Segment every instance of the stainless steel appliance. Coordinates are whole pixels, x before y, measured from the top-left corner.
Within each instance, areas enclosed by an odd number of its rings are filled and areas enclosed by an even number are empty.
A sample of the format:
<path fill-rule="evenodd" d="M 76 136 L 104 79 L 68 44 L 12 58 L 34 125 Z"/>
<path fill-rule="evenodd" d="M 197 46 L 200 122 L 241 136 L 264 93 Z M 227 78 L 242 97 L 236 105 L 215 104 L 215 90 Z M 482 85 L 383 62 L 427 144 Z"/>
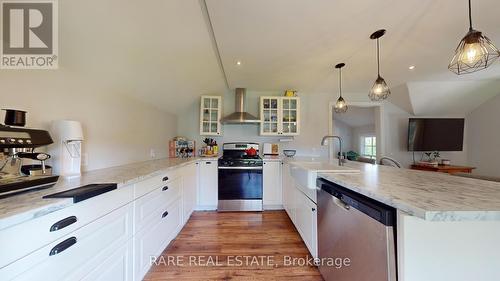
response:
<path fill-rule="evenodd" d="M 260 123 L 260 118 L 257 117 L 247 112 L 246 111 L 245 104 L 246 88 L 235 88 L 235 112 L 229 115 L 224 117 L 221 121 L 225 124 L 234 124 L 255 123 Z"/>
<path fill-rule="evenodd" d="M 51 136 L 47 131 L 8 126 L 0 124 L 0 197 L 2 197 L 27 190 L 50 187 L 58 180 L 58 176 L 52 176 L 50 166 L 45 166 L 45 161 L 50 158 L 50 155 L 43 153 L 35 153 L 35 148 L 53 143 Z M 23 165 L 23 160 L 30 159 L 40 161 L 40 165 Z M 8 124 L 24 125 L 24 122 L 5 122 Z"/>
<path fill-rule="evenodd" d="M 262 211 L 262 206 L 263 184 L 262 180 L 263 162 L 262 158 L 258 156 L 259 145 L 255 143 L 225 143 L 223 146 L 223 155 L 218 161 L 218 211 Z"/>
<path fill-rule="evenodd" d="M 318 226 L 318 254 L 319 258 L 349 259 L 349 265 L 335 266 L 329 266 L 323 263 L 319 265 L 320 272 L 325 280 L 343 281 L 362 280 L 397 280 L 395 238 L 396 214 L 395 209 L 365 196 L 351 191 L 336 184 L 319 178 L 317 182 Z"/>

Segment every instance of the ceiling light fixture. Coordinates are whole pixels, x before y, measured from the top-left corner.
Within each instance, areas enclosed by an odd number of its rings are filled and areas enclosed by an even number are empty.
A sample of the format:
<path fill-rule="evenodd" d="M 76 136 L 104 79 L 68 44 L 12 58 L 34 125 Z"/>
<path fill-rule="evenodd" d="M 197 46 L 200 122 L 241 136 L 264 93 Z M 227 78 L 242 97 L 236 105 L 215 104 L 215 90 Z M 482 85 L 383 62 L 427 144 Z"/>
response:
<path fill-rule="evenodd" d="M 415 68 L 414 64 L 413 66 L 412 64 L 410 67 L 409 65 L 409 70 L 414 70 Z"/>
<path fill-rule="evenodd" d="M 372 101 L 378 101 L 386 99 L 391 93 L 389 88 L 387 84 L 384 79 L 380 75 L 380 63 L 379 38 L 383 36 L 387 30 L 381 29 L 371 34 L 370 39 L 375 40 L 376 38 L 377 46 L 377 70 L 378 76 L 368 95 Z"/>
<path fill-rule="evenodd" d="M 471 4 L 471 0 L 468 1 L 469 7 L 469 31 L 460 42 L 455 51 L 455 53 L 448 67 L 448 69 L 458 75 L 472 73 L 487 68 L 500 56 L 500 52 L 492 43 L 489 38 L 485 36 L 479 31 L 473 29 L 472 25 Z"/>
<path fill-rule="evenodd" d="M 242 64 L 241 61 L 237 61 L 236 64 L 239 66 Z"/>
<path fill-rule="evenodd" d="M 347 111 L 348 107 L 346 102 L 342 96 L 342 74 L 341 70 L 345 65 L 345 63 L 340 63 L 334 66 L 336 67 L 334 68 L 339 69 L 339 97 L 335 104 L 334 109 L 335 112 L 338 113 L 344 113 Z"/>

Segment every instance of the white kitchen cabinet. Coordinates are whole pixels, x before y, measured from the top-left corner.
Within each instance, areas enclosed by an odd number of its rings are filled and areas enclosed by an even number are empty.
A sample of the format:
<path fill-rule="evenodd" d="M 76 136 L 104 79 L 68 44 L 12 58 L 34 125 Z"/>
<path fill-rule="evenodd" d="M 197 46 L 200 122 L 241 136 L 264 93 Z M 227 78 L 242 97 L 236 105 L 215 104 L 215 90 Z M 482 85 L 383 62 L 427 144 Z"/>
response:
<path fill-rule="evenodd" d="M 293 185 L 293 179 L 290 173 L 290 166 L 287 162 L 282 165 L 282 190 L 283 206 L 288 215 L 292 221 L 295 221 L 295 209 L 292 208 L 294 203 L 294 191 L 295 187 Z"/>
<path fill-rule="evenodd" d="M 205 136 L 218 136 L 222 134 L 222 125 L 221 121 L 222 113 L 222 96 L 201 96 L 200 113 L 200 135 Z"/>
<path fill-rule="evenodd" d="M 165 206 L 159 209 L 155 214 L 155 219 L 153 220 L 141 231 L 134 236 L 134 272 L 135 280 L 141 280 L 149 270 L 150 266 L 151 257 L 155 257 L 159 256 L 170 242 L 177 234 L 180 230 L 182 226 L 182 207 L 181 200 L 179 199 L 172 202 L 169 206 Z"/>
<path fill-rule="evenodd" d="M 197 210 L 216 210 L 218 202 L 218 167 L 217 160 L 215 159 L 213 160 L 205 160 L 199 161 L 199 170 L 198 195 L 198 199 Z"/>
<path fill-rule="evenodd" d="M 297 189 L 295 195 L 295 201 L 296 207 L 295 211 L 296 221 L 295 225 L 304 242 L 312 255 L 315 259 L 317 256 L 317 205 L 313 202 L 303 193 Z"/>
<path fill-rule="evenodd" d="M 81 279 L 83 281 L 133 281 L 133 239 L 129 239 L 129 241 L 127 242 L 105 260 L 90 271 L 86 276 Z"/>
<path fill-rule="evenodd" d="M 295 136 L 300 134 L 300 99 L 297 97 L 291 97 L 265 96 L 260 98 L 260 117 L 261 121 L 260 130 L 260 134 L 266 136 Z"/>
<path fill-rule="evenodd" d="M 282 190 L 282 179 L 281 181 L 282 161 L 271 161 L 263 160 L 263 208 L 266 210 L 279 209 L 283 209 Z"/>
<path fill-rule="evenodd" d="M 199 164 L 193 163 L 182 168 L 182 172 L 183 186 L 182 190 L 183 208 L 183 223 L 186 223 L 193 211 L 196 207 L 197 201 L 198 175 L 198 168 Z"/>
<path fill-rule="evenodd" d="M 0 275 L 3 280 L 77 280 L 84 278 L 96 268 L 106 262 L 110 256 L 116 255 L 130 262 L 130 248 L 122 247 L 132 238 L 133 210 L 133 204 L 128 204 L 71 233 L 47 245 L 7 266 L 0 269 Z M 121 280 L 131 280 L 131 269 L 122 263 L 117 265 L 116 270 L 126 277 Z M 94 272 L 94 276 L 98 276 L 107 272 Z M 36 237 L 36 232 L 31 233 Z M 109 280 L 119 280 L 115 278 Z"/>

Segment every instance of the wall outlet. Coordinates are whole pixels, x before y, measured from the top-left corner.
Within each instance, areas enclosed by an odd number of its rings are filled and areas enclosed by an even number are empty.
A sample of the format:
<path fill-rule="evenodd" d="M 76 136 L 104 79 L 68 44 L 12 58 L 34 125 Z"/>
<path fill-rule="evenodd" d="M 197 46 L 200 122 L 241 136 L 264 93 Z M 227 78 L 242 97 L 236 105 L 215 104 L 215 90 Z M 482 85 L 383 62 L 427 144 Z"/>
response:
<path fill-rule="evenodd" d="M 152 159 L 156 158 L 156 154 L 155 149 L 151 148 L 150 151 L 150 158 Z"/>

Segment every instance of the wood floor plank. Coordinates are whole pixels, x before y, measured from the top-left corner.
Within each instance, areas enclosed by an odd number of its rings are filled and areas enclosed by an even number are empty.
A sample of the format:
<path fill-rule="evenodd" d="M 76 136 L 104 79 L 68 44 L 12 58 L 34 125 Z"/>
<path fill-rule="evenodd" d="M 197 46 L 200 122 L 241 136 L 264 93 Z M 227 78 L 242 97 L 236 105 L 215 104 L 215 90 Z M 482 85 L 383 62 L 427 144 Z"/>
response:
<path fill-rule="evenodd" d="M 293 258 L 299 258 L 303 260 L 310 257 L 309 252 L 292 223 L 284 211 L 267 211 L 263 212 L 194 212 L 190 219 L 178 235 L 163 252 L 157 265 L 153 266 L 143 280 L 149 281 L 172 280 L 285 280 L 289 281 L 300 280 L 323 280 L 316 266 L 302 265 L 290 265 L 289 261 Z"/>

